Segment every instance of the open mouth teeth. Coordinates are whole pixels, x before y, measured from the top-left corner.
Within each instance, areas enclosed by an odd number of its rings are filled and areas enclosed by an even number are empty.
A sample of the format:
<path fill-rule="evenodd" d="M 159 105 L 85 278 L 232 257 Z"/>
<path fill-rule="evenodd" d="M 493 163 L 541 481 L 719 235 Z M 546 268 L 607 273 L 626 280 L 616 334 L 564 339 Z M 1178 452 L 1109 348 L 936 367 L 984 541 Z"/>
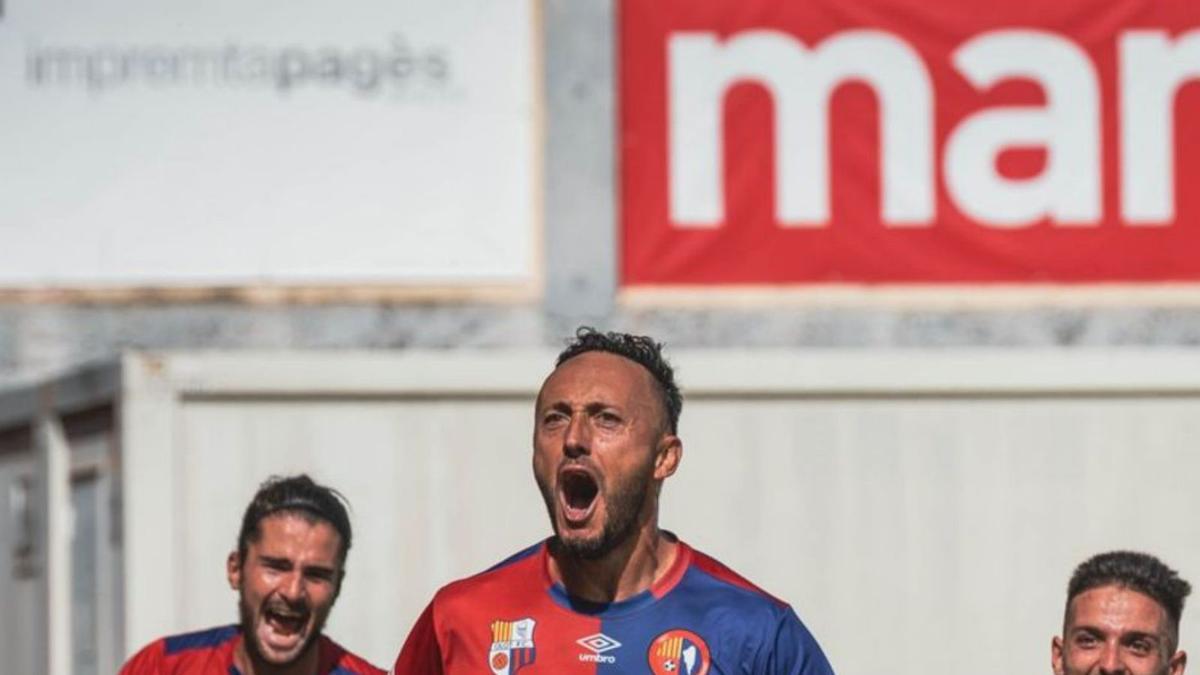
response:
<path fill-rule="evenodd" d="M 275 610 L 266 610 L 266 618 L 273 628 L 278 632 L 284 634 L 290 634 L 299 633 L 303 628 L 307 619 L 307 615 L 303 613 L 283 612 Z"/>
<path fill-rule="evenodd" d="M 586 511 L 593 503 L 598 493 L 599 489 L 595 479 L 589 473 L 582 471 L 565 471 L 560 478 L 560 486 L 565 504 L 569 509 L 580 512 Z"/>

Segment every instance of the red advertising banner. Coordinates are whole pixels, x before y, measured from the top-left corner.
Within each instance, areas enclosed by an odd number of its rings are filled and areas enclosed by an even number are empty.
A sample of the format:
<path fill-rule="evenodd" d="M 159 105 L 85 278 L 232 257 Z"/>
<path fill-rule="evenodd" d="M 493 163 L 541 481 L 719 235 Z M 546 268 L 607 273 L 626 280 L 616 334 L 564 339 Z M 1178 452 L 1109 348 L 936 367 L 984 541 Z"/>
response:
<path fill-rule="evenodd" d="M 1021 4 L 988 0 L 621 0 L 619 57 L 622 277 L 623 286 L 866 283 L 1074 283 L 1200 281 L 1200 3 L 1195 0 L 1063 0 Z"/>

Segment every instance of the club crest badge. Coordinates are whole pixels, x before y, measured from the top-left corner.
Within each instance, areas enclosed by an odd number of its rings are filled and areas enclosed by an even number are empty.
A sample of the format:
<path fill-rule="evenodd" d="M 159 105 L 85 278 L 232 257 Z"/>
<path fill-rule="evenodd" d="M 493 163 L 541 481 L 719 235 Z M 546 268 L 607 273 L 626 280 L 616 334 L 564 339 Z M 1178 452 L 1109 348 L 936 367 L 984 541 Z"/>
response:
<path fill-rule="evenodd" d="M 707 675 L 711 662 L 711 656 L 707 643 L 696 634 L 690 631 L 679 629 L 674 629 L 663 633 L 652 641 L 648 654 L 649 664 L 654 675 Z"/>
<path fill-rule="evenodd" d="M 489 654 L 489 665 L 494 675 L 516 675 L 523 668 L 533 663 L 536 655 L 534 640 L 535 619 L 525 618 L 513 621 L 493 621 L 490 625 L 492 636 L 492 642 Z"/>

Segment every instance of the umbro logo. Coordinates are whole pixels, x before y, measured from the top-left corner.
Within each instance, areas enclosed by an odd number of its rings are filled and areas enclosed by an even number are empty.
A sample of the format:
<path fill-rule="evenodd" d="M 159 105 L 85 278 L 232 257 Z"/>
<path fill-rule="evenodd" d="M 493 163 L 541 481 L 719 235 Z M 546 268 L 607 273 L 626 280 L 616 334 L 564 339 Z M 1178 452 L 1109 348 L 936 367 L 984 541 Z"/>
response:
<path fill-rule="evenodd" d="M 579 660 L 583 662 L 612 664 L 616 662 L 616 657 L 604 653 L 622 647 L 620 642 L 602 633 L 598 633 L 576 640 L 578 644 L 593 652 L 579 655 Z"/>

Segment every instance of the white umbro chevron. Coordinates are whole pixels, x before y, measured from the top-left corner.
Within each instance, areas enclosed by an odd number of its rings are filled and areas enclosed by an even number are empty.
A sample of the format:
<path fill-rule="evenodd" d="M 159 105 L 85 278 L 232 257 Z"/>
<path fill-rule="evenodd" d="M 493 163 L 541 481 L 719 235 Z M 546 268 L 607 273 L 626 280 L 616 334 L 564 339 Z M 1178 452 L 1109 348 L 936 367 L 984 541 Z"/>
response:
<path fill-rule="evenodd" d="M 585 655 L 581 655 L 581 660 L 605 662 L 612 662 L 614 657 L 599 657 L 600 654 L 622 647 L 620 642 L 602 633 L 596 633 L 577 640 L 578 644 L 593 652 L 597 656 L 589 657 Z"/>

